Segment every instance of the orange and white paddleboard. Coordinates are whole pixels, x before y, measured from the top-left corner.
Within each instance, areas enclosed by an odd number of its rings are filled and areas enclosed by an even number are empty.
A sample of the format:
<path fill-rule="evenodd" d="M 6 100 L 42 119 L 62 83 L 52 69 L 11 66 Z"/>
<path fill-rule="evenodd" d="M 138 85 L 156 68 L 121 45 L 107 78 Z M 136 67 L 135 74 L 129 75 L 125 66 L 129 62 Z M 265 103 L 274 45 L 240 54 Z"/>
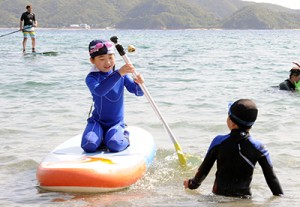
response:
<path fill-rule="evenodd" d="M 61 144 L 46 156 L 39 165 L 37 172 L 37 179 L 39 183 L 39 187 L 45 190 L 53 191 L 72 192 L 105 192 L 114 191 L 126 188 L 135 183 L 142 178 L 148 168 L 154 159 L 156 150 L 153 137 L 150 133 L 141 128 L 132 126 L 125 129 L 130 132 L 130 146 L 125 150 L 121 152 L 113 153 L 102 150 L 100 150 L 94 153 L 85 153 L 80 146 L 81 142 L 81 134 L 74 137 Z"/>

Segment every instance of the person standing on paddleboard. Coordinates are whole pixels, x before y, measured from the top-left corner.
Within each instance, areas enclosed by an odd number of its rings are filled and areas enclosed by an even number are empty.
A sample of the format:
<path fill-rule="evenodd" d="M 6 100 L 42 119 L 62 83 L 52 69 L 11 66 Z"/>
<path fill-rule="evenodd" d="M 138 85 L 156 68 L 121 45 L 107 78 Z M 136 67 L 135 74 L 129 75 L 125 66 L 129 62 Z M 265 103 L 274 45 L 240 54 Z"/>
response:
<path fill-rule="evenodd" d="M 256 104 L 251 99 L 241 99 L 229 105 L 227 121 L 227 125 L 230 130 L 230 134 L 216 136 L 211 143 L 206 155 L 203 161 L 194 177 L 184 181 L 184 188 L 197 189 L 206 177 L 216 161 L 217 161 L 217 171 L 215 175 L 215 181 L 212 190 L 214 194 L 226 196 L 248 198 L 251 196 L 251 190 L 250 186 L 252 179 L 254 169 L 257 161 L 261 167 L 267 183 L 274 196 L 279 196 L 283 195 L 283 191 L 273 169 L 269 153 L 263 144 L 252 137 L 249 132 L 257 117 L 258 111 Z"/>
<path fill-rule="evenodd" d="M 32 11 L 32 7 L 31 5 L 27 5 L 26 8 L 27 11 L 22 14 L 20 20 L 20 31 L 23 31 L 23 53 L 27 52 L 26 51 L 26 45 L 28 37 L 30 36 L 32 41 L 32 52 L 35 52 L 36 38 L 35 30 L 34 27 L 37 27 L 37 21 L 35 15 Z M 24 25 L 23 23 L 24 21 Z"/>
<path fill-rule="evenodd" d="M 128 73 L 135 73 L 135 67 L 131 64 L 125 64 L 119 69 L 115 69 L 115 58 L 114 45 L 112 42 L 104 40 L 94 40 L 90 42 L 89 47 L 90 61 L 93 65 L 89 73 L 86 78 L 86 83 L 92 95 L 94 104 L 94 109 L 91 116 L 87 121 L 87 125 L 82 137 L 81 148 L 87 152 L 95 152 L 100 146 L 104 144 L 110 152 L 117 152 L 122 151 L 129 146 L 129 132 L 125 130 L 124 115 L 124 86 L 130 93 L 134 93 L 136 96 L 140 96 L 144 95 L 139 85 L 145 82 L 143 78 L 139 73 L 134 80 Z"/>
<path fill-rule="evenodd" d="M 279 84 L 279 89 L 281 90 L 285 90 L 294 92 L 296 89 L 298 85 L 299 88 L 298 84 L 300 84 L 300 67 L 298 63 L 293 63 L 297 65 L 290 70 L 290 74 L 289 79 L 287 79 L 283 82 Z"/>

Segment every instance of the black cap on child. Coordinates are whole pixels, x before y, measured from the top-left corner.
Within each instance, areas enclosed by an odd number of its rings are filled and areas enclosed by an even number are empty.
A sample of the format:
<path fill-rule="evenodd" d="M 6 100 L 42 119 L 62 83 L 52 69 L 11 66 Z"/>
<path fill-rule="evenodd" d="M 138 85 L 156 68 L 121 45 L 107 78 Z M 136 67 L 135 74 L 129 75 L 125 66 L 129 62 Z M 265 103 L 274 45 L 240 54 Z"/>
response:
<path fill-rule="evenodd" d="M 258 111 L 256 104 L 251 100 L 249 99 L 240 99 L 236 101 L 231 105 L 230 105 L 228 113 L 231 120 L 241 128 L 248 129 L 250 129 L 255 122 L 257 117 Z"/>

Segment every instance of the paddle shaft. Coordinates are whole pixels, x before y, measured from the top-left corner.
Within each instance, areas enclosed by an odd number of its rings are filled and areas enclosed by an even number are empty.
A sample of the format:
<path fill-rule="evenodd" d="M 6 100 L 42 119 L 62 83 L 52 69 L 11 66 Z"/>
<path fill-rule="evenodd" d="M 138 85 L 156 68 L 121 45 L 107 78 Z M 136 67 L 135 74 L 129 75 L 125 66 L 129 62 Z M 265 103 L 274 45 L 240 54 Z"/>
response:
<path fill-rule="evenodd" d="M 15 33 L 20 31 L 21 30 L 18 30 L 11 32 L 0 36 L 1 37 L 2 37 Z"/>
<path fill-rule="evenodd" d="M 173 143 L 177 153 L 179 161 L 181 165 L 186 166 L 186 158 L 185 158 L 181 148 L 175 137 L 167 123 L 163 117 L 161 113 L 155 103 L 153 99 L 149 93 L 145 85 L 143 84 L 139 84 L 143 92 L 151 106 L 159 118 L 162 122 L 170 137 Z M 127 64 L 132 64 L 130 60 L 127 56 L 124 50 L 122 45 L 116 43 L 116 41 L 117 40 L 113 41 L 115 44 L 116 48 L 123 59 Z M 138 75 L 136 71 L 133 74 L 134 78 L 135 77 Z"/>
<path fill-rule="evenodd" d="M 16 33 L 22 30 L 17 30 L 12 32 L 11 32 L 0 36 L 1 37 L 3 37 L 11 34 Z M 28 25 L 24 27 L 23 30 L 26 29 L 28 29 L 32 27 L 31 25 Z"/>
<path fill-rule="evenodd" d="M 158 108 L 153 99 L 149 93 L 145 85 L 143 84 L 139 84 L 144 94 L 155 112 L 159 118 L 162 122 L 167 131 L 170 136 L 172 140 L 173 144 L 177 143 L 176 139 L 170 128 L 165 120 L 162 115 Z M 125 62 L 129 64 L 131 64 L 131 62 L 125 53 L 122 57 Z M 135 77 L 138 75 L 136 71 L 133 74 L 134 78 Z"/>
<path fill-rule="evenodd" d="M 299 67 L 300 67 L 300 64 L 296 63 L 298 62 L 292 62 Z"/>

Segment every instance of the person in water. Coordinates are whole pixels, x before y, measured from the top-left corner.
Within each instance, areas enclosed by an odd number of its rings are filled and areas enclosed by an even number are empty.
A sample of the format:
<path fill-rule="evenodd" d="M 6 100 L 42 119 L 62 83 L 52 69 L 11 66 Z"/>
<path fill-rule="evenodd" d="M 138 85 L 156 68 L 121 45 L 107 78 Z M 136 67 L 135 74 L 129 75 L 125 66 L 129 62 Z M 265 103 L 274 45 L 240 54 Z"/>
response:
<path fill-rule="evenodd" d="M 103 144 L 111 152 L 117 152 L 122 151 L 129 146 L 129 132 L 125 130 L 124 115 L 124 86 L 131 93 L 133 93 L 137 96 L 142 96 L 143 92 L 139 85 L 145 81 L 139 73 L 134 80 L 128 73 L 134 73 L 135 69 L 133 65 L 129 64 L 125 64 L 119 69 L 115 69 L 115 63 L 114 46 L 112 42 L 104 40 L 92 40 L 89 44 L 90 61 L 93 65 L 85 80 L 93 98 L 94 106 L 91 117 L 88 118 L 87 125 L 82 137 L 81 147 L 85 151 L 89 153 L 95 152 Z"/>
<path fill-rule="evenodd" d="M 32 52 L 35 52 L 36 38 L 34 27 L 37 27 L 37 21 L 35 15 L 32 11 L 32 7 L 31 5 L 27 5 L 26 8 L 27 11 L 22 14 L 20 20 L 20 31 L 23 31 L 23 43 L 22 41 L 23 49 L 23 53 L 25 53 L 26 49 L 26 45 L 28 37 L 30 36 L 32 41 Z M 24 25 L 23 23 L 24 20 Z"/>
<path fill-rule="evenodd" d="M 195 189 L 199 187 L 210 171 L 216 160 L 217 162 L 217 171 L 215 175 L 215 179 L 212 191 L 214 194 L 226 196 L 247 198 L 251 196 L 251 190 L 250 186 L 252 179 L 254 168 L 257 162 L 259 163 L 262 168 L 264 176 L 269 187 L 274 195 L 278 196 L 283 195 L 283 191 L 279 182 L 273 170 L 273 166 L 271 162 L 269 152 L 262 143 L 254 139 L 250 134 L 250 130 L 256 119 L 257 118 L 258 110 L 255 103 L 249 99 L 239 99 L 229 106 L 227 121 L 227 125 L 230 130 L 230 134 L 216 136 L 211 143 L 206 155 L 203 161 L 194 177 L 184 181 L 184 188 Z"/>
<path fill-rule="evenodd" d="M 296 88 L 298 88 L 300 83 L 300 65 L 297 63 L 293 63 L 297 65 L 290 70 L 290 74 L 289 79 L 287 79 L 283 82 L 279 84 L 279 89 L 282 90 L 292 91 L 292 92 L 296 91 Z"/>

